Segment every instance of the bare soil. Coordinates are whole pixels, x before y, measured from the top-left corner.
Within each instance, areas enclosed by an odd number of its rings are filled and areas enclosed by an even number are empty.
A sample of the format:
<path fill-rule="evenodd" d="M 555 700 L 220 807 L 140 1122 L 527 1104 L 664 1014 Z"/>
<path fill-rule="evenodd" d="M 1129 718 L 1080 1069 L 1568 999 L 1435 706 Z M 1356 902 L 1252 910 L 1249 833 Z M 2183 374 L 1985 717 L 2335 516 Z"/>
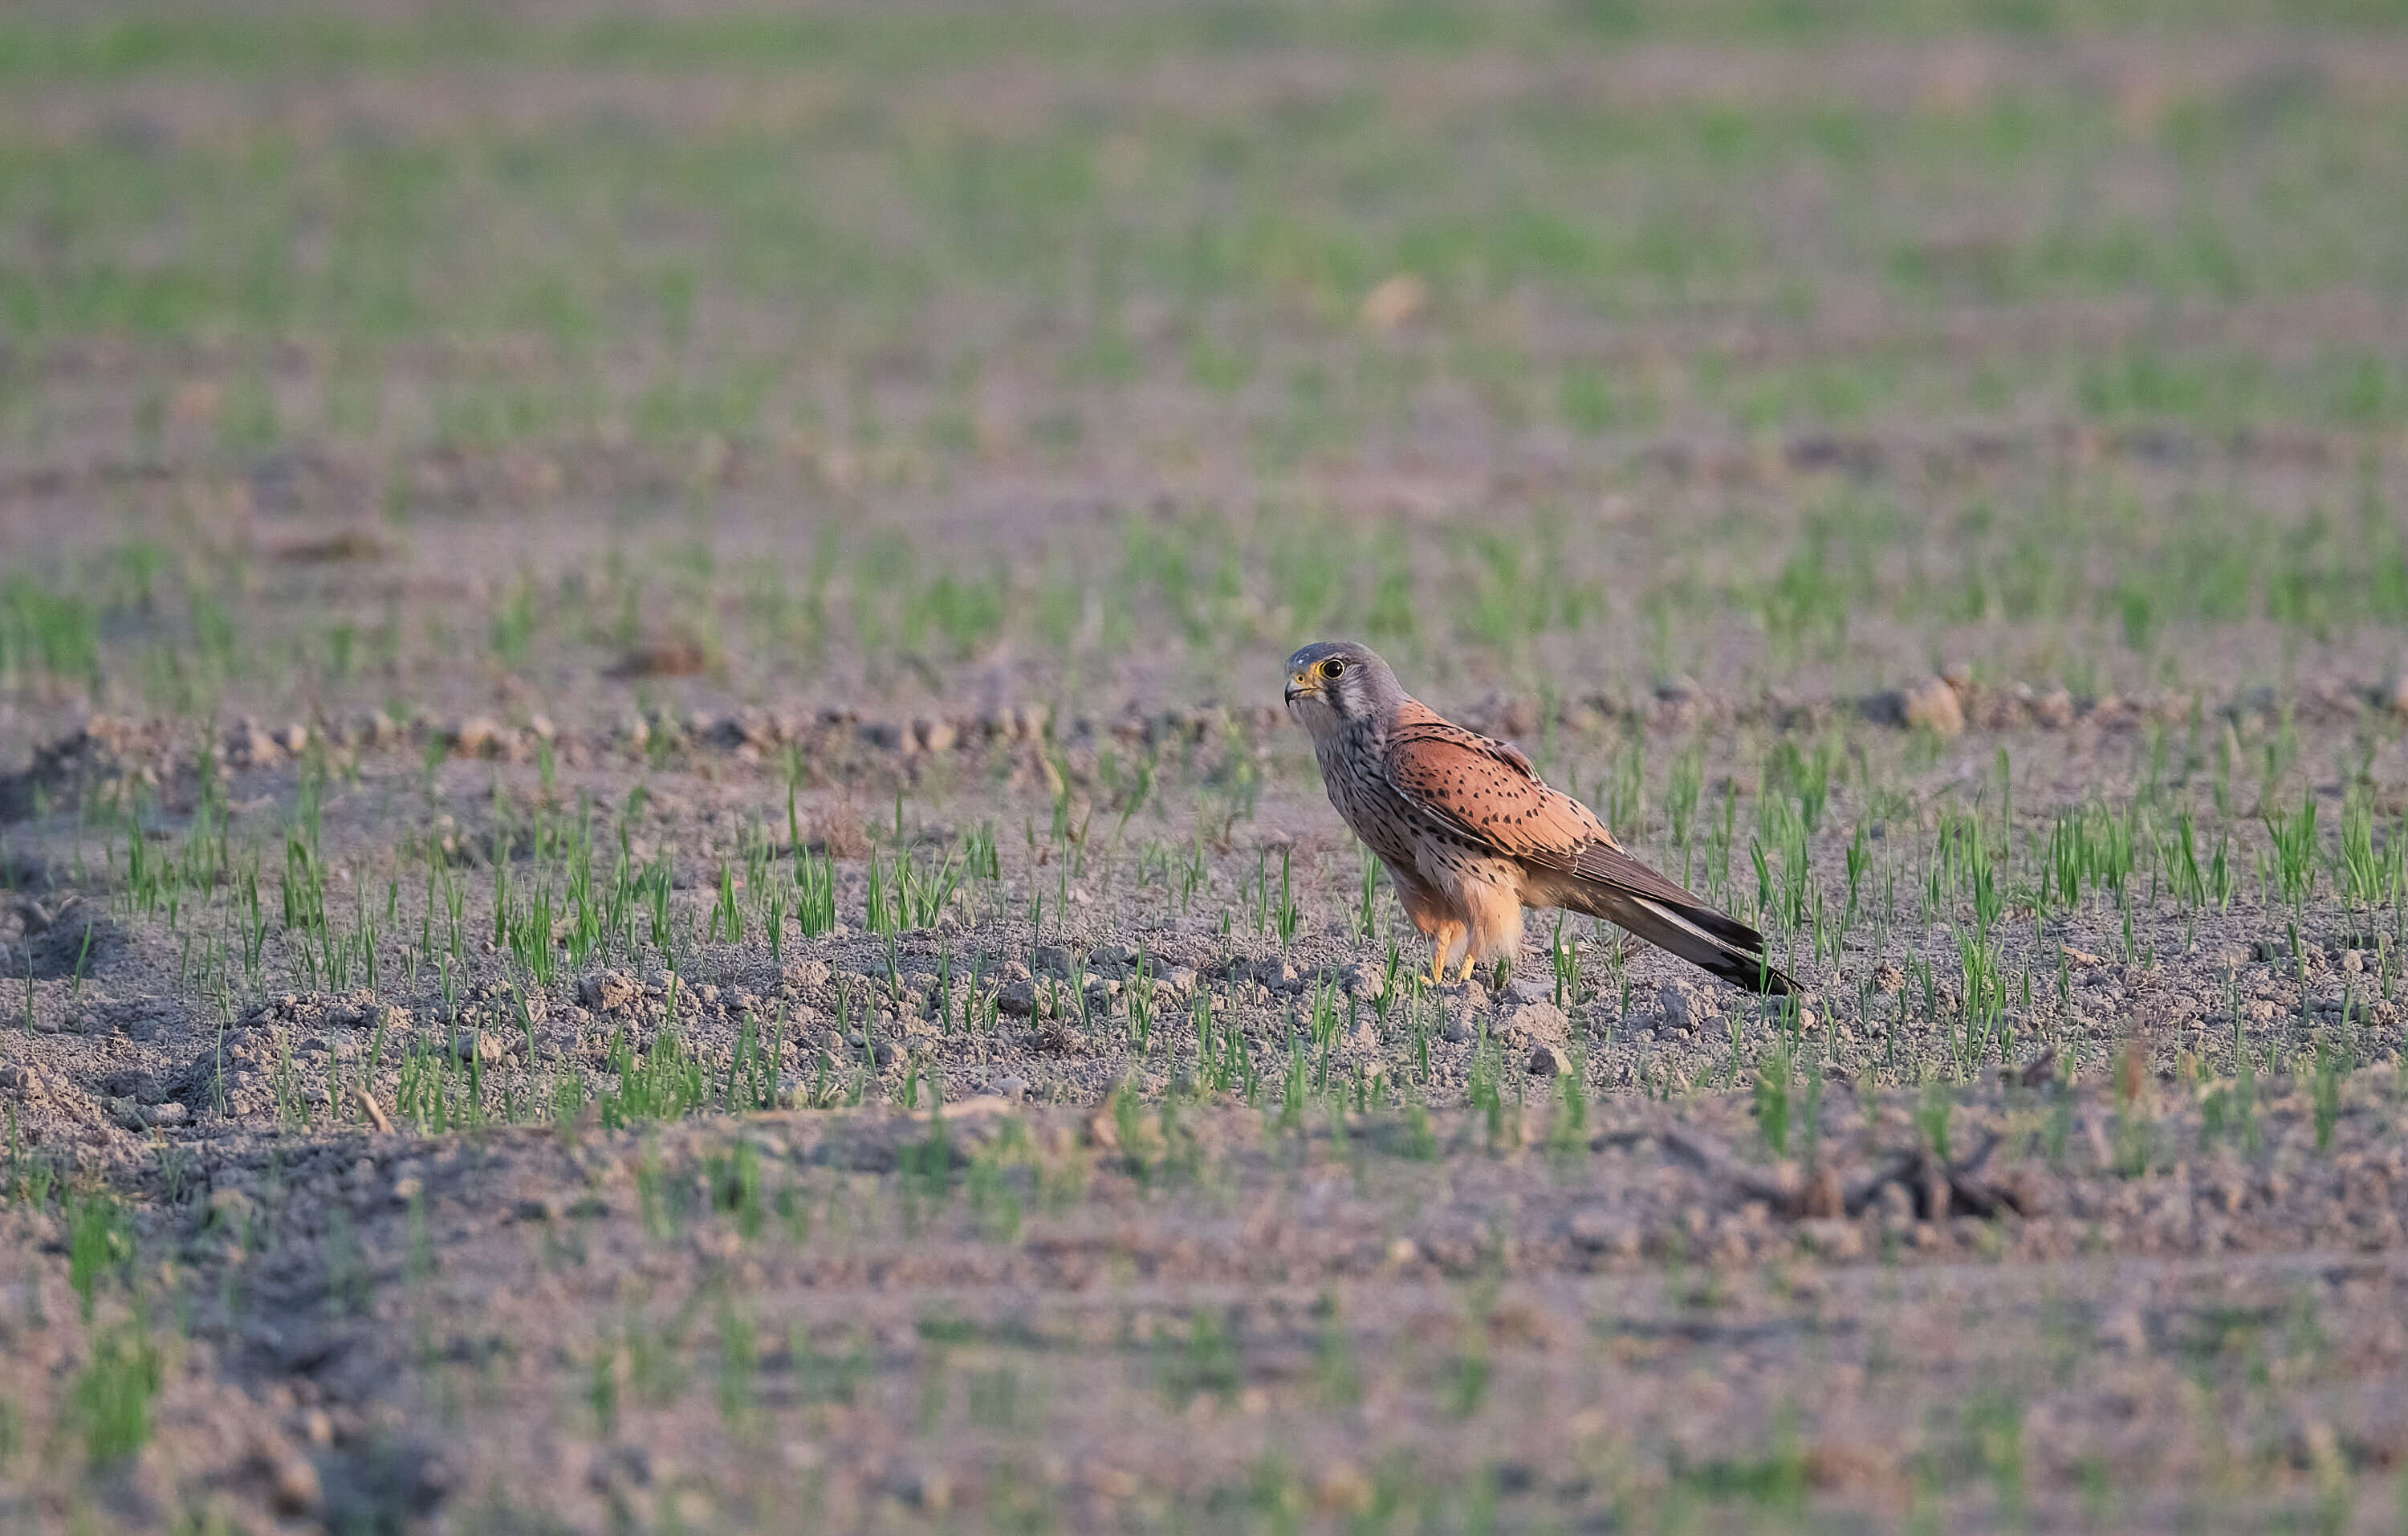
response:
<path fill-rule="evenodd" d="M 1509 989 L 1384 987 L 1387 942 L 1350 932 L 1355 868 L 1297 742 L 1242 723 L 1191 748 L 1199 784 L 1223 753 L 1260 763 L 1269 783 L 1253 815 L 1207 831 L 1205 895 L 1185 905 L 1100 826 L 1076 878 L 1006 843 L 1005 880 L 889 942 L 859 929 L 867 863 L 837 857 L 845 935 L 697 945 L 676 977 L 624 962 L 532 989 L 483 941 L 448 1004 L 436 979 L 267 992 L 223 1022 L 176 976 L 180 946 L 42 847 L 38 821 L 15 823 L 11 974 L 32 977 L 4 1069 L 18 1181 L 5 1276 L 15 1432 L 72 1434 L 77 1363 L 146 1295 L 165 1380 L 150 1448 L 83 1497 L 127 1524 L 201 1505 L 245 1524 L 638 1527 L 1052 1521 L 1081 1525 L 1364 1519 L 1885 1524 L 2257 1527 L 2303 1509 L 2371 1520 L 2403 1454 L 2400 1022 L 2365 915 L 2311 912 L 2295 955 L 2282 912 L 2149 912 L 2129 964 L 2113 909 L 2009 922 L 2008 964 L 2036 970 L 2035 995 L 1966 1067 L 1953 996 L 1930 1012 L 1897 963 L 1947 964 L 1952 916 L 1809 963 L 1811 1024 L 1681 980 L 1677 963 L 1593 936 L 1562 1011 L 1541 923 Z M 907 755 L 842 726 L 806 730 L 805 843 L 888 856 L 896 833 L 862 802 L 908 787 L 903 853 L 982 818 L 1048 813 L 1043 762 L 999 741 Z M 540 805 L 624 801 L 630 751 L 563 739 L 549 791 L 532 765 L 448 760 L 427 780 L 415 747 L 366 745 L 322 802 L 324 846 L 362 872 L 394 818 L 442 828 L 489 904 L 494 780 Z M 786 776 L 735 740 L 700 738 L 646 782 L 636 839 L 676 853 L 675 907 L 697 925 L 717 897 L 713 842 L 750 816 L 782 822 Z M 1899 780 L 1935 786 L 2010 752 L 2028 818 L 2049 793 L 2090 793 L 2139 753 L 2131 733 L 2076 726 L 1969 735 Z M 603 1098 L 666 1030 L 701 1064 L 710 1098 L 696 1118 L 609 1129 L 595 1105 L 552 1118 L 564 1081 Z M 463 1041 L 442 1132 L 373 1129 L 356 1087 L 394 1114 L 405 1051 Z M 101 1188 L 129 1212 L 131 1271 L 100 1258 L 92 1324 L 70 1283 L 78 1196 Z M 1292 943 L 1249 926 L 1240 891 L 1286 868 L 1303 915 Z M 40 772 L 149 761 L 170 806 L 183 777 L 128 737 L 48 755 Z M 231 770 L 227 797 L 261 815 L 294 794 L 293 764 Z M 21 1506 L 39 1517 L 78 1486 L 40 1473 Z M 1141 962 L 1157 1001 L 1142 1047 L 1128 998 Z M 1784 1039 L 1797 1048 L 1784 1096 L 1757 1088 Z M 1039 941 L 1024 902 L 1070 892 Z M 1906 752 L 1915 738 L 1866 724 L 1870 751 Z M 55 1169 L 58 1194 L 22 1198 L 31 1168 Z M 982 1010 L 1024 977 L 1020 1013 Z"/>

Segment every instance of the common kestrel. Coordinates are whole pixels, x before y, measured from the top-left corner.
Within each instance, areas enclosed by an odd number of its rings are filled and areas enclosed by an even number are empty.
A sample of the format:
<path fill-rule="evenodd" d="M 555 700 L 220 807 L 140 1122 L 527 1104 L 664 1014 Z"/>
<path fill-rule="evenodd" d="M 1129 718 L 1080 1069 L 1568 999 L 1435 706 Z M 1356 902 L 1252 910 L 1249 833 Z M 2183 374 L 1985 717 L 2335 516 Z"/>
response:
<path fill-rule="evenodd" d="M 1601 917 L 1748 991 L 1786 995 L 1792 981 L 1768 962 L 1761 935 L 1628 855 L 1588 807 L 1544 783 L 1522 751 L 1450 723 L 1404 691 L 1386 662 L 1363 645 L 1342 641 L 1310 644 L 1287 659 L 1286 706 L 1312 735 L 1326 788 L 1338 812 L 1388 869 L 1408 916 L 1433 943 L 1432 977 L 1441 981 L 1456 954 L 1468 977 L 1475 964 L 1515 957 L 1523 937 L 1523 909 L 1561 907 Z"/>

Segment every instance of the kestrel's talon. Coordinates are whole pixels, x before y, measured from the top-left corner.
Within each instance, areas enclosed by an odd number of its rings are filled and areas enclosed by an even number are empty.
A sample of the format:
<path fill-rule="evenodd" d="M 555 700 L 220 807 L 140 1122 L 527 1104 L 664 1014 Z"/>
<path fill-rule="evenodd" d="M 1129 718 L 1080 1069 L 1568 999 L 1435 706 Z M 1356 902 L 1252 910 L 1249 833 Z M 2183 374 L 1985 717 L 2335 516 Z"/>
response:
<path fill-rule="evenodd" d="M 1325 784 L 1336 810 L 1388 869 L 1408 916 L 1433 940 L 1431 981 L 1443 986 L 1458 935 L 1464 946 L 1461 979 L 1469 981 L 1481 958 L 1509 960 L 1520 947 L 1524 907 L 1561 907 L 1604 918 L 1751 992 L 1789 994 L 1791 980 L 1767 964 L 1762 936 L 1629 855 L 1588 807 L 1545 784 L 1522 751 L 1450 723 L 1403 691 L 1385 661 L 1358 643 L 1326 642 L 1304 647 L 1288 659 L 1287 707 L 1312 735 Z"/>

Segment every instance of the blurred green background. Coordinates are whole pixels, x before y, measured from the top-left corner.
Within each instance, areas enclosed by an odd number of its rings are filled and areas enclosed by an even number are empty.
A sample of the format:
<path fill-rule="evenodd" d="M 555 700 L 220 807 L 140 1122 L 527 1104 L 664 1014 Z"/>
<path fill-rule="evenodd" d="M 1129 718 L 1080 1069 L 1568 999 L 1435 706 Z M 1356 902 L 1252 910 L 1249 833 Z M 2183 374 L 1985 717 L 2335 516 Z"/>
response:
<path fill-rule="evenodd" d="M 1306 638 L 1361 634 L 1440 688 L 1638 690 L 1688 673 L 1714 687 L 1848 691 L 1954 659 L 2036 686 L 2232 688 L 2386 667 L 2408 600 L 2399 506 L 2408 352 L 2408 5 L 2221 2 L 1308 3 L 831 6 L 772 15 L 700 6 L 17 8 L 0 22 L 1 682 L 36 700 L 170 711 L 422 699 L 503 675 L 566 696 L 645 645 L 698 645 L 697 694 L 917 697 L 978 686 L 1224 696 Z"/>

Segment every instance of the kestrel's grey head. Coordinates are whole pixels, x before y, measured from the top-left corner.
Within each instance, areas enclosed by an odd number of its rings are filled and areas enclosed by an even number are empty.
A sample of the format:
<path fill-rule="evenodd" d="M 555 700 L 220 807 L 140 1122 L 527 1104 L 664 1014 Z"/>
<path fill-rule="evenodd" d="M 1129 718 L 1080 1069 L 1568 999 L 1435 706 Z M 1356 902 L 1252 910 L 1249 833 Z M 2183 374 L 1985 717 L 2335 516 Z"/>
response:
<path fill-rule="evenodd" d="M 1353 725 L 1387 720 L 1406 696 L 1388 664 L 1367 647 L 1349 641 L 1324 641 L 1303 647 L 1288 657 L 1285 702 L 1290 712 L 1318 741 Z"/>

